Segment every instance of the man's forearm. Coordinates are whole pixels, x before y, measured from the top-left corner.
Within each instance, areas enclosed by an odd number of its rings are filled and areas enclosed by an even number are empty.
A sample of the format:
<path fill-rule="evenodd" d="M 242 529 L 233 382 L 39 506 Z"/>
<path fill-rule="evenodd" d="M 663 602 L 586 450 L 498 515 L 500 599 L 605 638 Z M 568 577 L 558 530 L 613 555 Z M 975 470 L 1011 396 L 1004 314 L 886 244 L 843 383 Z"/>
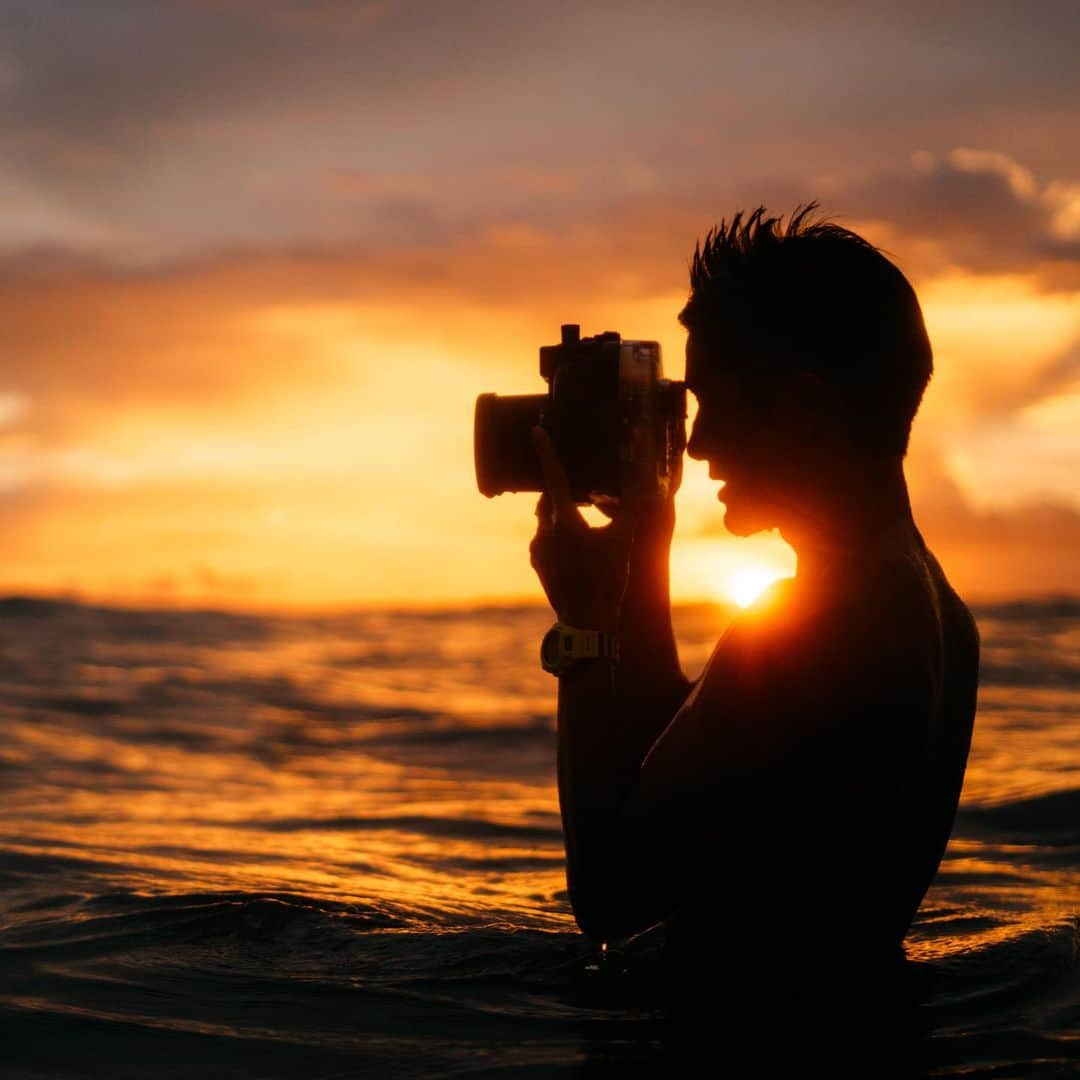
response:
<path fill-rule="evenodd" d="M 642 878 L 649 871 L 639 864 L 643 838 L 627 809 L 640 782 L 643 757 L 651 743 L 642 750 L 643 741 L 627 729 L 628 716 L 615 689 L 614 672 L 605 660 L 590 660 L 560 679 L 558 718 L 558 786 L 566 852 L 568 892 L 575 917 L 582 932 L 600 941 L 614 940 L 640 932 L 665 913 L 648 899 L 651 884 Z"/>
<path fill-rule="evenodd" d="M 631 799 L 636 792 L 645 756 L 683 701 L 690 686 L 680 670 L 670 615 L 668 556 L 675 512 L 670 497 L 651 504 L 621 507 L 608 527 L 591 530 L 575 504 L 566 474 L 545 431 L 536 427 L 531 434 L 545 476 L 545 492 L 537 506 L 538 527 L 530 546 L 530 559 L 560 620 L 570 625 L 619 635 L 621 657 L 614 667 L 609 659 L 584 659 L 560 677 L 558 717 L 558 786 L 568 861 L 567 876 L 575 915 L 584 932 L 605 938 L 634 932 L 648 915 L 626 886 L 634 877 L 638 838 L 628 835 Z"/>
<path fill-rule="evenodd" d="M 582 662 L 573 672 L 560 678 L 558 701 L 558 788 L 567 860 L 567 880 L 571 904 L 582 931 L 601 939 L 609 905 L 606 888 L 611 884 L 608 862 L 615 850 L 623 845 L 619 834 L 619 808 L 637 777 L 642 758 L 637 739 L 628 739 L 618 713 L 614 674 L 609 662 L 597 660 Z"/>
<path fill-rule="evenodd" d="M 691 687 L 680 669 L 670 612 L 667 538 L 661 536 L 635 545 L 630 564 L 630 576 L 619 617 L 620 661 L 614 666 L 604 660 L 586 661 L 560 680 L 558 714 L 558 782 L 567 858 L 567 876 L 572 906 L 582 931 L 599 938 L 618 935 L 617 927 L 632 933 L 630 908 L 621 905 L 619 882 L 634 848 L 634 838 L 626 835 L 620 811 L 638 777 L 645 755 L 675 714 Z"/>
<path fill-rule="evenodd" d="M 614 676 L 620 714 L 620 728 L 624 736 L 632 736 L 641 759 L 673 716 L 691 688 L 681 669 L 671 618 L 669 583 L 669 540 L 663 535 L 647 536 L 635 543 L 631 556 L 629 580 L 621 608 L 618 629 L 621 659 Z"/>
<path fill-rule="evenodd" d="M 640 688 L 652 687 L 663 688 L 682 677 L 671 620 L 669 574 L 669 545 L 662 541 L 635 544 L 631 555 L 629 579 L 620 614 L 619 629 L 624 658 L 631 662 L 620 667 L 619 678 L 620 686 Z"/>

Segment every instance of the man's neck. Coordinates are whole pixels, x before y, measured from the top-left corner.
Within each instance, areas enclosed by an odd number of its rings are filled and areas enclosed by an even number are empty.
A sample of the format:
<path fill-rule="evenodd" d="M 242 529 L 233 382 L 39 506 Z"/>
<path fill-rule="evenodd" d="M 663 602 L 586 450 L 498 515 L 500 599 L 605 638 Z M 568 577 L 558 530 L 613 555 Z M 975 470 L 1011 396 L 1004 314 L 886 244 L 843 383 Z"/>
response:
<path fill-rule="evenodd" d="M 820 481 L 814 490 L 806 491 L 779 530 L 796 551 L 798 558 L 798 578 L 813 580 L 860 561 L 885 543 L 909 544 L 917 537 L 901 457 L 885 458 L 853 457 Z"/>

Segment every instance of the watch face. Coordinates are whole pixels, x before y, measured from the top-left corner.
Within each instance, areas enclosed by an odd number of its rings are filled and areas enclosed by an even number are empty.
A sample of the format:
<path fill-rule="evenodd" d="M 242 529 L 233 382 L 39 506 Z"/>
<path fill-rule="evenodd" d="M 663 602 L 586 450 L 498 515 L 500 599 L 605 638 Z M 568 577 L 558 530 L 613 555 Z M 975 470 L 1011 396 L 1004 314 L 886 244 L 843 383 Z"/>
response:
<path fill-rule="evenodd" d="M 545 635 L 541 644 L 541 661 L 546 670 L 553 670 L 557 667 L 559 658 L 558 648 L 559 634 L 558 629 L 553 627 Z"/>

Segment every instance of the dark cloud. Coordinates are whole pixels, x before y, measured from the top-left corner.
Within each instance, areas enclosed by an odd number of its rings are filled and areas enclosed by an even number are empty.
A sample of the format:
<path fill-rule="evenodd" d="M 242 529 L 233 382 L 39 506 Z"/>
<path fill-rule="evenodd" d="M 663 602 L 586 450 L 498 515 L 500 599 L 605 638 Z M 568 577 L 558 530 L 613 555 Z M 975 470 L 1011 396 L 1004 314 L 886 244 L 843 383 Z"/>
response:
<path fill-rule="evenodd" d="M 1019 162 L 997 152 L 956 149 L 939 160 L 928 154 L 917 155 L 913 166 L 904 170 L 884 172 L 853 186 L 844 194 L 852 213 L 888 223 L 899 244 L 912 248 L 920 244 L 924 262 L 929 243 L 938 268 L 947 264 L 981 272 L 1029 272 L 1040 268 L 1047 283 L 1056 278 L 1070 288 L 1080 263 L 1080 229 L 1066 236 L 1054 224 L 1060 209 L 1054 202 L 1050 185 L 1042 184 Z M 1080 184 L 1074 197 L 1080 205 Z"/>
<path fill-rule="evenodd" d="M 1080 8 L 1068 4 L 1021 13 L 1010 3 L 907 5 L 893 10 L 850 4 L 759 3 L 748 9 L 700 4 L 517 5 L 492 2 L 445 3 L 123 2 L 47 4 L 4 3 L 5 43 L 0 52 L 0 169 L 41 198 L 50 198 L 65 225 L 75 210 L 108 251 L 173 254 L 246 244 L 410 242 L 420 223 L 449 230 L 452 222 L 513 220 L 544 228 L 626 207 L 639 196 L 696 204 L 710 214 L 731 197 L 752 201 L 790 181 L 802 199 L 835 181 L 841 195 L 857 177 L 879 173 L 920 145 L 939 152 L 974 142 L 1010 153 L 1048 176 L 1075 176 L 1080 150 L 1061 134 L 1073 120 L 1080 81 L 1071 46 L 1080 31 Z M 333 177 L 352 177 L 348 212 Z M 569 186 L 543 187 L 543 176 L 572 177 Z"/>
<path fill-rule="evenodd" d="M 301 116 L 313 101 L 382 103 L 402 96 L 427 98 L 480 65 L 490 76 L 515 65 L 515 55 L 540 47 L 556 30 L 559 14 L 520 9 L 509 18 L 499 5 L 451 6 L 435 2 L 328 4 L 197 2 L 107 0 L 92 6 L 76 3 L 42 4 L 4 3 L 7 50 L 20 76 L 9 81 L 10 125 L 28 131 L 44 129 L 78 142 L 126 148 L 154 139 L 156 125 L 228 117 L 240 109 L 256 115 L 267 104 L 292 106 Z"/>

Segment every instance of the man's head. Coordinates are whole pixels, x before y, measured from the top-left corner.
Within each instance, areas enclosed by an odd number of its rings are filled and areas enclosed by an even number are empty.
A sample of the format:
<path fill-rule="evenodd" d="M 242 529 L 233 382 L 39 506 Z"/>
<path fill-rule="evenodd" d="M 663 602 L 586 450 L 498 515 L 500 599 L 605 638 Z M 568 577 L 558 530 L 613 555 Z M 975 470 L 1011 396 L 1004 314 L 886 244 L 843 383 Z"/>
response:
<path fill-rule="evenodd" d="M 772 503 L 787 501 L 794 492 L 824 481 L 845 459 L 901 459 L 906 452 L 911 424 L 932 371 L 932 352 L 917 299 L 904 274 L 873 246 L 847 228 L 811 218 L 812 204 L 793 213 L 786 227 L 760 207 L 746 218 L 741 212 L 708 233 L 693 255 L 690 298 L 678 317 L 687 330 L 687 381 L 700 406 L 688 449 L 691 456 L 710 461 L 710 475 L 723 480 L 728 528 L 741 534 L 778 524 Z"/>

